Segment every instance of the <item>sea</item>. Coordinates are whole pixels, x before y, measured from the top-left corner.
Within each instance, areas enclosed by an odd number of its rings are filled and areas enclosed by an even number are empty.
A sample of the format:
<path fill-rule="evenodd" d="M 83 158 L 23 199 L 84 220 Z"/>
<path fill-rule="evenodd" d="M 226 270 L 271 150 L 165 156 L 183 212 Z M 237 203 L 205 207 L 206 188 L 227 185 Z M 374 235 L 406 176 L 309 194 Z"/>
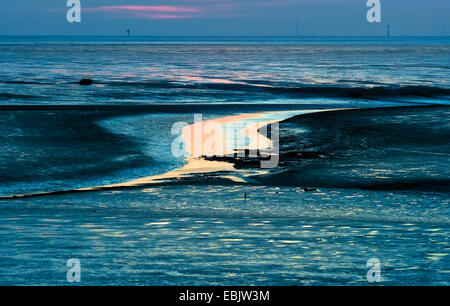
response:
<path fill-rule="evenodd" d="M 450 216 L 449 212 L 450 178 L 450 37 L 126 37 L 0 36 L 0 285 L 74 285 L 67 278 L 67 259 L 76 258 L 81 264 L 81 285 L 448 285 L 450 281 Z M 119 183 L 172 171 L 185 165 L 185 159 L 171 154 L 171 147 L 178 134 L 172 132 L 176 122 L 193 123 L 196 114 L 202 115 L 205 120 L 240 114 L 267 113 L 306 113 L 280 122 L 280 157 L 287 156 L 276 169 L 266 172 L 255 169 L 239 169 L 239 174 L 247 183 L 220 180 L 200 175 L 187 180 L 132 188 L 79 192 L 75 189 Z M 372 283 L 367 276 L 369 260 L 374 258 L 380 261 L 381 281 Z M 92 86 L 79 86 L 79 80 L 88 78 L 93 80 Z M 49 192 L 60 194 L 24 197 L 32 194 Z M 313 112 L 328 109 L 341 110 L 330 112 Z"/>

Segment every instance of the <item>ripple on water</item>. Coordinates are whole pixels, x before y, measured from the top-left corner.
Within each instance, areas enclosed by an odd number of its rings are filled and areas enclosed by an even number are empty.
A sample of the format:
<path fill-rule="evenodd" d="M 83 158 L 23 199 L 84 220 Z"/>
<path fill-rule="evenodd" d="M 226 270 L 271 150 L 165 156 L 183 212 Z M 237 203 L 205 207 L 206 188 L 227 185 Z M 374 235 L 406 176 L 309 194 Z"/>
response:
<path fill-rule="evenodd" d="M 171 224 L 171 222 L 166 221 L 164 222 L 151 222 L 144 225 L 148 226 L 162 226 Z"/>

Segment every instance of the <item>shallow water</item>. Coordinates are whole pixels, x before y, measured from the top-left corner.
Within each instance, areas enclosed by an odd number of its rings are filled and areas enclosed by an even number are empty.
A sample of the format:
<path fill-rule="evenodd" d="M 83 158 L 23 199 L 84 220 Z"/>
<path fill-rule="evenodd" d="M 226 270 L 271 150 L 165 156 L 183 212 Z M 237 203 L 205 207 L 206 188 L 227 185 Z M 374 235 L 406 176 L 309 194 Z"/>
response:
<path fill-rule="evenodd" d="M 383 285 L 449 285 L 449 248 L 450 220 L 448 216 L 449 194 L 425 192 L 378 192 L 357 190 L 325 189 L 315 192 L 303 192 L 300 188 L 249 186 L 166 186 L 152 188 L 56 196 L 3 202 L 0 230 L 0 278 L 3 284 L 66 284 L 66 259 L 77 258 L 81 261 L 83 285 L 238 285 L 295 285 L 366 284 L 366 261 L 371 258 L 380 258 Z M 248 200 L 242 199 L 245 191 Z"/>
<path fill-rule="evenodd" d="M 390 40 L 369 38 L 325 38 L 305 40 L 268 38 L 259 40 L 243 38 L 220 42 L 213 40 L 203 42 L 172 38 L 168 41 L 145 38 L 128 41 L 121 38 L 66 38 L 62 37 L 20 38 L 0 38 L 0 97 L 3 104 L 113 104 L 200 103 L 279 103 L 302 103 L 305 99 L 331 97 L 346 101 L 359 97 L 380 100 L 385 97 L 400 99 L 406 95 L 415 100 L 432 100 L 436 97 L 450 97 L 449 69 L 450 39 L 394 38 Z M 94 78 L 94 85 L 81 87 L 76 83 L 83 78 Z"/>

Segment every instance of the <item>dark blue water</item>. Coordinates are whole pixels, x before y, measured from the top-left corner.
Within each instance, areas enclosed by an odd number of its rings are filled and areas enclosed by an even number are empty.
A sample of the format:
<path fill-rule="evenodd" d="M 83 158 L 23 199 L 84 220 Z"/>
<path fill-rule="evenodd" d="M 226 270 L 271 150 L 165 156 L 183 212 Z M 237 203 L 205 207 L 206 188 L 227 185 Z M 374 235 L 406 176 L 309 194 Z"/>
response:
<path fill-rule="evenodd" d="M 343 188 L 357 188 L 375 190 L 413 190 L 450 192 L 450 148 L 450 126 L 448 122 L 450 111 L 448 106 L 426 107 L 403 107 L 349 110 L 337 112 L 318 113 L 295 117 L 281 123 L 280 155 L 281 165 L 274 173 L 263 179 L 265 184 L 270 184 Z"/>

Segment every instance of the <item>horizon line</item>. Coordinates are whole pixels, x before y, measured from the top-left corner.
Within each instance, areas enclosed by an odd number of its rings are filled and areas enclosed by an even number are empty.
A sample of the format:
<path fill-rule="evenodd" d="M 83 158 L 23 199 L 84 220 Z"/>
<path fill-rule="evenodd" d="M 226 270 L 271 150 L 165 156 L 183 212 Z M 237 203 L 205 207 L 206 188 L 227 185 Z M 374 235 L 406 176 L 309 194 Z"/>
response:
<path fill-rule="evenodd" d="M 128 38 L 139 37 L 288 37 L 292 38 L 311 37 L 378 37 L 389 38 L 385 35 L 354 35 L 350 34 L 338 35 L 316 35 L 312 34 L 308 35 L 296 35 L 292 34 L 280 35 L 266 35 L 262 34 L 246 35 L 216 35 L 194 34 L 182 34 L 158 35 L 146 34 L 132 35 L 128 36 L 125 34 L 0 34 L 0 37 L 124 37 Z M 430 37 L 450 37 L 450 35 L 445 34 L 445 35 L 440 34 L 432 35 L 414 35 L 406 34 L 404 35 L 392 35 L 389 37 L 423 37 L 421 38 Z"/>

